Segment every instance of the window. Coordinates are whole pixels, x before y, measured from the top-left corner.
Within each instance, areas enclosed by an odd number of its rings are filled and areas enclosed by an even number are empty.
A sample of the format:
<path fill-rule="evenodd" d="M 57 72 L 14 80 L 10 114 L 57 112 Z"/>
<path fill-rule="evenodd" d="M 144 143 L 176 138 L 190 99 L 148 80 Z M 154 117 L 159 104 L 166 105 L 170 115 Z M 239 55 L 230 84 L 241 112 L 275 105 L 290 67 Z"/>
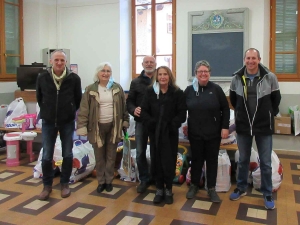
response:
<path fill-rule="evenodd" d="M 168 0 L 132 0 L 132 66 L 132 78 L 137 77 L 143 69 L 142 64 L 143 57 L 146 55 L 152 55 L 156 58 L 157 66 L 167 65 L 172 71 L 175 76 L 175 41 L 176 29 L 175 19 L 176 5 L 176 1 Z"/>
<path fill-rule="evenodd" d="M 22 14 L 23 10 L 23 0 L 0 0 L 0 81 L 16 81 L 16 75 L 17 67 L 21 64 L 23 64 L 23 56 L 24 58 L 23 49 L 23 20 L 22 22 L 23 16 Z"/>
<path fill-rule="evenodd" d="M 271 0 L 271 26 L 270 67 L 271 70 L 274 71 L 277 76 L 279 81 L 300 81 L 300 63 L 296 63 L 300 61 L 300 45 L 299 41 L 300 35 L 300 30 L 299 26 L 300 22 L 300 18 L 299 13 L 300 5 L 298 0 Z"/>

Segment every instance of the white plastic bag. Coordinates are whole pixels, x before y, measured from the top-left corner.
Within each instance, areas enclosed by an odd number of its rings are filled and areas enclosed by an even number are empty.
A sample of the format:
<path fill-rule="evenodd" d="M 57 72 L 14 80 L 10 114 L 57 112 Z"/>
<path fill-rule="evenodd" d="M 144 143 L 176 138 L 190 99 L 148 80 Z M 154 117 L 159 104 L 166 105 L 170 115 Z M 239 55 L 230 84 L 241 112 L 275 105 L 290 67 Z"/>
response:
<path fill-rule="evenodd" d="M 95 163 L 95 158 L 94 151 L 92 145 L 88 142 L 84 143 L 81 141 L 75 141 L 73 147 L 72 152 L 73 150 L 73 167 L 69 183 L 74 183 L 87 176 L 92 173 L 95 167 L 96 161 Z"/>
<path fill-rule="evenodd" d="M 226 192 L 230 189 L 231 185 L 231 163 L 228 155 L 226 150 L 221 150 L 219 151 L 218 160 L 218 168 L 216 182 L 216 188 L 215 186 L 216 192 Z M 205 181 L 205 189 L 207 189 L 207 178 Z M 205 167 L 205 171 L 206 173 L 206 169 Z M 205 165 L 206 167 L 206 162 Z"/>
<path fill-rule="evenodd" d="M 41 130 L 42 128 L 42 119 L 40 117 L 40 108 L 37 102 L 36 107 L 36 126 L 35 124 L 36 128 L 36 129 Z"/>
<path fill-rule="evenodd" d="M 272 162 L 272 165 L 271 163 L 272 169 L 272 191 L 274 192 L 278 190 L 282 182 L 283 176 L 283 168 L 277 155 L 273 150 L 272 152 L 271 158 Z M 260 189 L 261 185 L 261 171 L 259 166 L 252 174 L 253 178 L 253 187 L 256 189 Z"/>
<path fill-rule="evenodd" d="M 5 128 L 18 128 L 22 127 L 20 123 L 20 125 L 13 122 L 13 118 L 22 116 L 28 113 L 27 112 L 26 106 L 23 100 L 23 98 L 18 98 L 16 99 L 10 103 L 7 109 L 6 118 L 5 116 L 4 122 Z"/>

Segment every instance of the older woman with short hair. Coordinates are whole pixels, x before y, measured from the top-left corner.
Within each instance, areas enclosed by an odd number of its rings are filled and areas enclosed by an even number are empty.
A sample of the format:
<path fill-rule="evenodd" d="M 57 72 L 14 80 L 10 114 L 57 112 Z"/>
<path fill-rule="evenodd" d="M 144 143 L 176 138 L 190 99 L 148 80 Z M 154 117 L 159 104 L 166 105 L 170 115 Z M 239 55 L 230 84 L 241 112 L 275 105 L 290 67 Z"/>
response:
<path fill-rule="evenodd" d="M 96 163 L 96 174 L 98 182 L 97 192 L 100 193 L 105 190 L 109 193 L 113 188 L 112 183 L 114 176 L 114 169 L 117 145 L 122 137 L 122 129 L 129 127 L 129 116 L 125 104 L 125 95 L 121 86 L 112 79 L 112 68 L 111 64 L 107 62 L 102 62 L 96 69 L 94 79 L 94 83 L 88 86 L 85 90 L 80 106 L 77 119 L 77 135 L 87 135 L 89 141 L 92 145 L 94 150 Z"/>
<path fill-rule="evenodd" d="M 199 189 L 198 185 L 200 180 L 203 165 L 206 160 L 206 175 L 208 195 L 209 195 L 212 202 L 219 202 L 221 201 L 215 189 L 218 165 L 218 157 L 221 138 L 227 138 L 229 131 L 229 122 L 230 112 L 228 102 L 222 88 L 218 85 L 210 81 L 211 68 L 209 63 L 203 60 L 196 63 L 194 73 L 196 74 L 192 85 L 188 86 L 185 91 L 187 108 L 188 108 L 188 136 L 192 155 L 191 166 L 191 184 L 189 190 L 186 195 L 186 199 L 193 199 Z"/>

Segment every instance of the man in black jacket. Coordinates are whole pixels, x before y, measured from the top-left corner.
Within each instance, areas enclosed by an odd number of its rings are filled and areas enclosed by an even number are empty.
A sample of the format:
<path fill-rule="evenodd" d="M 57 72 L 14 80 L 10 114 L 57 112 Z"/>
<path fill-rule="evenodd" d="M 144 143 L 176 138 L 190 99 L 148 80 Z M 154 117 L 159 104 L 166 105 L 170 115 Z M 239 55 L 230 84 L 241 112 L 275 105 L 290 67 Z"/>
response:
<path fill-rule="evenodd" d="M 39 200 L 47 200 L 52 190 L 53 176 L 54 178 L 53 167 L 53 158 L 54 148 L 58 132 L 61 140 L 63 163 L 60 177 L 61 191 L 61 197 L 65 198 L 71 195 L 68 183 L 72 171 L 73 157 L 72 149 L 73 147 L 73 142 L 72 138 L 75 127 L 75 117 L 76 111 L 79 107 L 82 95 L 81 80 L 79 76 L 71 71 L 66 66 L 66 54 L 61 50 L 55 50 L 51 55 L 50 63 L 53 65 L 49 70 L 40 74 L 37 79 L 36 93 L 37 101 L 40 107 L 40 116 L 43 120 L 42 125 L 42 144 L 43 148 L 42 163 L 43 181 L 44 187 L 39 196 Z"/>
<path fill-rule="evenodd" d="M 274 131 L 274 116 L 278 115 L 281 97 L 278 83 L 276 75 L 271 72 L 260 63 L 260 54 L 257 49 L 251 48 L 245 52 L 244 59 L 245 66 L 234 73 L 230 88 L 230 101 L 235 110 L 235 118 L 237 137 L 237 141 L 239 152 L 237 187 L 230 196 L 230 200 L 237 200 L 246 194 L 248 184 L 247 181 L 253 136 L 255 139 L 260 160 L 261 178 L 261 192 L 263 192 L 265 208 L 274 210 L 275 206 L 272 196 L 272 169 L 271 165 L 272 143 L 272 135 Z"/>
<path fill-rule="evenodd" d="M 141 112 L 141 108 L 140 106 L 144 96 L 147 86 L 151 85 L 151 80 L 155 72 L 156 68 L 156 59 L 152 56 L 145 56 L 142 65 L 144 69 L 138 77 L 132 80 L 128 96 L 126 103 L 128 112 L 135 118 L 136 124 L 135 130 L 136 150 L 136 158 L 139 174 L 140 185 L 136 188 L 138 193 L 142 193 L 146 191 L 148 186 L 150 182 L 150 178 L 148 166 L 146 158 L 146 153 L 148 137 L 148 132 L 147 127 L 142 124 L 140 116 Z"/>

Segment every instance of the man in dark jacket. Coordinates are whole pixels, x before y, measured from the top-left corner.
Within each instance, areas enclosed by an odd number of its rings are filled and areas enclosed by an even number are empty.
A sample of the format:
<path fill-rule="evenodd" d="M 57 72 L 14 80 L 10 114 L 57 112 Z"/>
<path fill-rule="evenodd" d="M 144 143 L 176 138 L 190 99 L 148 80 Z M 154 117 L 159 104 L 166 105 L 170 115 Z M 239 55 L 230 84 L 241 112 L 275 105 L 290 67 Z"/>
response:
<path fill-rule="evenodd" d="M 54 148 L 58 132 L 60 136 L 62 147 L 62 154 L 63 160 L 60 178 L 61 190 L 61 197 L 65 198 L 71 195 L 68 183 L 72 171 L 73 157 L 72 149 L 73 147 L 73 142 L 72 138 L 75 127 L 75 114 L 80 104 L 82 93 L 80 76 L 70 71 L 66 66 L 66 54 L 61 50 L 55 50 L 51 55 L 50 63 L 53 65 L 49 70 L 40 74 L 37 79 L 36 93 L 37 101 L 40 107 L 40 116 L 43 120 L 42 125 L 42 144 L 43 148 L 42 163 L 43 181 L 44 187 L 39 196 L 39 200 L 47 200 L 52 190 L 53 176 L 54 178 L 53 167 L 53 158 Z"/>
<path fill-rule="evenodd" d="M 274 127 L 274 118 L 279 112 L 279 106 L 281 98 L 278 81 L 276 76 L 260 63 L 260 54 L 257 49 L 251 48 L 245 52 L 244 60 L 245 66 L 235 72 L 231 83 L 230 92 L 230 101 L 235 110 L 235 118 L 237 137 L 237 141 L 239 152 L 237 187 L 230 196 L 230 200 L 237 200 L 242 196 L 246 195 L 248 173 L 253 137 L 255 136 L 256 143 L 260 161 L 261 177 L 261 192 L 263 192 L 265 208 L 274 210 L 275 206 L 272 196 L 272 169 L 271 165 L 272 143 L 272 136 Z"/>
<path fill-rule="evenodd" d="M 142 193 L 146 191 L 148 186 L 150 182 L 150 178 L 148 166 L 146 158 L 146 153 L 148 137 L 148 132 L 147 127 L 142 124 L 140 116 L 141 112 L 141 108 L 140 106 L 147 88 L 151 84 L 151 80 L 155 72 L 156 68 L 156 59 L 152 56 L 145 56 L 142 65 L 144 69 L 138 77 L 132 80 L 128 96 L 126 103 L 128 112 L 135 118 L 136 124 L 135 130 L 136 150 L 136 158 L 139 174 L 140 185 L 136 188 L 138 193 Z"/>

